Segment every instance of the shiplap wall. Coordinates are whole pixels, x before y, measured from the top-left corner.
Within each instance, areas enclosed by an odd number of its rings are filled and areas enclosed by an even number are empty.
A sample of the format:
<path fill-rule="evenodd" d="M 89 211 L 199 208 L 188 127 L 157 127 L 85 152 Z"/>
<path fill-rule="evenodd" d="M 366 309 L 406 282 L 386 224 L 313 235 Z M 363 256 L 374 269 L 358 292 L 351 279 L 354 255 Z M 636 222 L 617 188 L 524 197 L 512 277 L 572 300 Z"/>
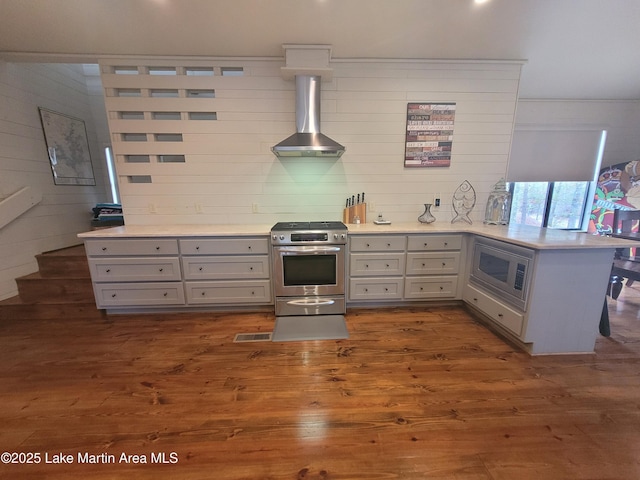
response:
<path fill-rule="evenodd" d="M 101 73 L 126 223 L 130 225 L 153 224 L 265 224 L 289 220 L 341 220 L 346 197 L 366 191 L 369 222 L 380 213 L 392 221 L 414 221 L 437 194 L 443 203 L 432 211 L 438 220 L 448 222 L 453 218 L 451 196 L 465 179 L 477 190 L 477 204 L 470 217 L 475 221 L 483 220 L 486 199 L 491 188 L 505 174 L 514 120 L 521 66 L 518 62 L 358 61 L 332 61 L 333 79 L 322 84 L 322 131 L 348 148 L 340 160 L 299 158 L 277 159 L 269 148 L 295 131 L 295 109 L 294 82 L 281 78 L 282 61 L 257 59 L 120 59 L 102 60 Z M 407 102 L 456 102 L 456 111 L 451 166 L 446 168 L 403 168 Z M 215 90 L 215 98 L 186 98 L 189 89 Z M 215 112 L 217 120 L 189 120 L 189 112 Z M 149 67 L 176 67 L 176 75 L 150 75 Z M 178 98 L 151 97 L 151 90 L 177 89 Z M 153 112 L 179 112 L 180 120 L 155 120 Z M 186 69 L 213 68 L 213 76 L 186 75 Z M 182 141 L 157 141 L 156 134 L 182 134 Z M 182 163 L 157 161 L 164 155 L 185 155 Z M 242 68 L 243 76 L 221 76 L 223 68 Z M 146 141 L 122 141 L 127 134 L 141 134 Z M 147 163 L 133 162 L 141 155 L 150 155 Z M 140 90 L 140 97 L 130 97 L 131 90 Z"/>
<path fill-rule="evenodd" d="M 95 142 L 96 134 L 94 129 L 84 76 L 81 65 L 9 63 L 0 61 L 0 199 L 5 198 L 25 185 L 42 194 L 42 201 L 0 230 L 0 300 L 17 295 L 16 278 L 37 271 L 35 255 L 47 251 L 79 244 L 76 234 L 90 229 L 91 209 L 97 202 L 105 201 L 104 159 Z M 54 185 L 38 111 L 38 107 L 44 107 L 51 110 L 83 119 L 86 125 L 97 186 L 66 186 Z"/>

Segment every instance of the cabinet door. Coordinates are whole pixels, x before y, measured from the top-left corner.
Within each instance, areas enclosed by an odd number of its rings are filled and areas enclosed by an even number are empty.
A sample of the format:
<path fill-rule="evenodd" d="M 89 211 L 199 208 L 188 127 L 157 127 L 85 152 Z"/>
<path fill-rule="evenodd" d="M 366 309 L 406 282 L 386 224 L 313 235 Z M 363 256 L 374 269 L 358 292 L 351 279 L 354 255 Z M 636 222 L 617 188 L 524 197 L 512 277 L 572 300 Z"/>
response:
<path fill-rule="evenodd" d="M 376 251 L 380 252 L 389 251 L 404 251 L 406 246 L 406 236 L 393 236 L 377 235 L 375 236 L 354 236 L 350 237 L 350 251 L 355 252 L 371 252 Z"/>
<path fill-rule="evenodd" d="M 350 256 L 350 276 L 385 276 L 402 275 L 404 271 L 405 256 L 404 253 L 378 253 L 364 254 L 352 253 Z"/>
<path fill-rule="evenodd" d="M 460 250 L 462 245 L 462 235 L 446 235 L 433 234 L 429 235 L 410 235 L 408 238 L 408 251 L 422 251 L 445 250 Z"/>
<path fill-rule="evenodd" d="M 407 264 L 406 271 L 407 275 L 445 274 L 457 274 L 459 269 L 460 261 L 460 252 L 429 252 L 425 253 L 409 252 L 407 255 Z"/>
<path fill-rule="evenodd" d="M 272 303 L 271 296 L 270 280 L 257 280 L 253 281 L 198 282 L 185 282 L 187 304 L 240 304 L 253 303 L 268 304 Z"/>
<path fill-rule="evenodd" d="M 269 278 L 269 257 L 265 255 L 247 256 L 233 255 L 235 256 L 204 256 L 182 257 L 184 276 L 185 280 L 203 280 L 207 279 L 212 280 L 253 278 L 258 279 Z"/>
<path fill-rule="evenodd" d="M 228 238 L 209 238 L 187 239 L 180 239 L 180 249 L 183 255 L 216 255 L 239 254 L 269 254 L 269 240 L 265 237 L 230 237 Z"/>
<path fill-rule="evenodd" d="M 467 303 L 473 306 L 484 313 L 495 322 L 509 330 L 518 336 L 521 336 L 524 322 L 524 315 L 508 307 L 492 297 L 488 294 L 470 285 L 466 285 L 463 295 L 463 300 Z"/>
<path fill-rule="evenodd" d="M 94 284 L 94 289 L 96 296 L 96 301 L 99 308 L 134 306 L 147 306 L 180 305 L 184 305 L 184 291 L 182 282 L 146 283 L 102 283 Z"/>
<path fill-rule="evenodd" d="M 180 264 L 177 257 L 137 258 L 102 257 L 100 258 L 91 258 L 89 262 L 91 275 L 94 282 L 144 281 L 158 281 L 181 280 Z"/>
<path fill-rule="evenodd" d="M 419 277 L 408 277 L 405 282 L 405 290 L 404 297 L 410 299 L 423 299 L 446 298 L 454 298 L 457 292 L 458 276 L 453 275 L 449 276 Z"/>
<path fill-rule="evenodd" d="M 114 255 L 118 256 L 133 255 L 178 255 L 178 244 L 176 239 L 160 238 L 156 239 L 89 239 L 85 241 L 85 248 L 88 256 L 101 256 Z"/>
<path fill-rule="evenodd" d="M 402 278 L 354 278 L 350 280 L 349 291 L 349 299 L 356 301 L 360 300 L 375 301 L 396 300 L 402 298 L 404 282 Z"/>

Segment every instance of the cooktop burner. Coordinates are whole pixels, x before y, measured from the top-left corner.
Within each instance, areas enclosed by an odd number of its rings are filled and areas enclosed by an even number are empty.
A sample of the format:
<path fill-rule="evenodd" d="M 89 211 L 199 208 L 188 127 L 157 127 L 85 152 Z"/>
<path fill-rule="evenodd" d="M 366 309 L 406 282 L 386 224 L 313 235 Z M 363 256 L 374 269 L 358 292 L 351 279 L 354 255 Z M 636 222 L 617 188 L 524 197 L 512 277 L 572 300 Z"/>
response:
<path fill-rule="evenodd" d="M 312 222 L 281 222 L 277 223 L 272 227 L 271 231 L 297 231 L 320 230 L 348 230 L 344 223 L 337 221 L 314 221 Z"/>

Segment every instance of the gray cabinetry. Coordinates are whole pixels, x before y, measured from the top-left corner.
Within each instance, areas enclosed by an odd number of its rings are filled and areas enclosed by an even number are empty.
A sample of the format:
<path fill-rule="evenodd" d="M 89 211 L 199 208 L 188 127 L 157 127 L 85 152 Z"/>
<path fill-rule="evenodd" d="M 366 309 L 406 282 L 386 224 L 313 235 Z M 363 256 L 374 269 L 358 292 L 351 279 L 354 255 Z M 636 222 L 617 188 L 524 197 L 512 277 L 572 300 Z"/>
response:
<path fill-rule="evenodd" d="M 456 234 L 448 235 L 438 234 L 408 236 L 407 245 L 408 252 L 407 257 L 405 275 L 404 297 L 411 300 L 426 299 L 452 299 L 459 298 L 458 291 L 458 281 L 461 262 L 462 234 Z"/>
<path fill-rule="evenodd" d="M 402 299 L 404 283 L 403 279 L 406 259 L 406 235 L 368 235 L 350 237 L 349 282 L 349 300 L 356 301 L 382 302 L 391 300 L 396 301 Z"/>
<path fill-rule="evenodd" d="M 182 255 L 182 265 L 187 305 L 221 305 L 240 306 L 248 304 L 273 304 L 269 268 L 269 243 L 267 237 L 233 238 L 204 238 L 180 239 L 179 244 Z"/>
<path fill-rule="evenodd" d="M 273 304 L 270 277 L 269 242 L 266 236 L 245 237 L 219 237 L 175 238 L 109 238 L 85 239 L 85 247 L 87 252 L 97 307 L 115 311 L 134 310 L 139 311 L 152 310 L 156 307 L 185 307 L 263 305 Z"/>
<path fill-rule="evenodd" d="M 94 289 L 97 308 L 146 307 L 184 305 L 185 300 L 181 276 L 178 245 L 177 239 L 87 239 L 85 243 Z"/>
<path fill-rule="evenodd" d="M 467 284 L 464 290 L 463 296 L 463 300 L 470 305 L 481 311 L 493 321 L 517 336 L 520 337 L 523 331 L 524 313 L 517 311 L 501 302 L 491 294 L 487 293 L 473 285 Z"/>
<path fill-rule="evenodd" d="M 349 282 L 349 301 L 367 301 L 371 302 L 428 300 L 437 299 L 459 299 L 458 279 L 461 266 L 461 251 L 463 240 L 462 234 L 423 234 L 418 235 L 373 235 L 351 236 L 350 241 Z"/>

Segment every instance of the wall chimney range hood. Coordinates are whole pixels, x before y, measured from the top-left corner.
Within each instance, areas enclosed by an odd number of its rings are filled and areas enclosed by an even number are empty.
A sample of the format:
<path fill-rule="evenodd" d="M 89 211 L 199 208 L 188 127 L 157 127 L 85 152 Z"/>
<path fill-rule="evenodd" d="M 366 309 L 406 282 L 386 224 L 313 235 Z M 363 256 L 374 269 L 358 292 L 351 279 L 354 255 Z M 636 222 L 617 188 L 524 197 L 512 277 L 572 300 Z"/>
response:
<path fill-rule="evenodd" d="M 322 73 L 326 72 L 330 74 L 331 70 L 318 65 L 315 59 L 324 57 L 327 65 L 329 50 L 324 46 L 307 46 L 285 45 L 288 66 L 283 68 L 283 75 L 290 77 L 294 75 L 296 86 L 296 132 L 271 148 L 272 152 L 280 158 L 289 157 L 311 157 L 340 158 L 345 151 L 345 147 L 320 132 L 320 114 Z"/>

